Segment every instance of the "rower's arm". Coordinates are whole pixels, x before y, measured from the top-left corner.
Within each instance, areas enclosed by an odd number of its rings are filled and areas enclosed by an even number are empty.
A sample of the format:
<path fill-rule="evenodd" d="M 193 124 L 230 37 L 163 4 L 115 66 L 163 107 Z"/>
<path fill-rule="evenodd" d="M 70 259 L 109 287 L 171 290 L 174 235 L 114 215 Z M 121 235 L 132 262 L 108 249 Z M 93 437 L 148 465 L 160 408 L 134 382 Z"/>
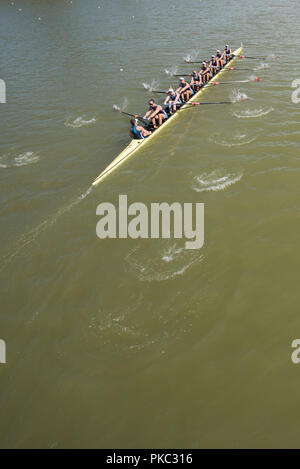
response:
<path fill-rule="evenodd" d="M 167 96 L 165 100 L 164 99 L 164 104 L 165 106 L 168 102 L 170 98 L 170 96 Z"/>
<path fill-rule="evenodd" d="M 147 119 L 148 117 L 149 115 L 150 117 L 151 111 L 152 110 L 148 110 L 144 116 L 143 115 L 143 119 Z"/>
<path fill-rule="evenodd" d="M 163 107 L 159 106 L 155 109 L 154 113 L 153 111 L 149 118 L 152 118 L 156 116 L 162 109 L 162 108 Z"/>

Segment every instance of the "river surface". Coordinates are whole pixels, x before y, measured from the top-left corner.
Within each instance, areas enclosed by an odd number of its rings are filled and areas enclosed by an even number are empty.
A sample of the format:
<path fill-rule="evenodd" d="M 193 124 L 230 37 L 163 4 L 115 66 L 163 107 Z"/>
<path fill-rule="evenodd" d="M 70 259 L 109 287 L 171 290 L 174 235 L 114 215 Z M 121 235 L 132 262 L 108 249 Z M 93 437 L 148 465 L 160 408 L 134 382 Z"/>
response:
<path fill-rule="evenodd" d="M 0 104 L 1 137 L 0 146 L 0 338 L 6 341 L 6 364 L 0 364 L 0 448 L 116 448 L 299 447 L 299 415 L 300 366 L 291 362 L 291 341 L 300 337 L 299 239 L 300 223 L 300 104 L 292 103 L 292 81 L 299 78 L 300 4 L 297 0 L 210 1 L 190 0 L 98 0 L 0 1 L 0 78 L 6 82 L 6 104 Z M 233 71 L 224 73 L 221 81 L 237 81 L 260 76 L 261 82 L 232 83 L 207 89 L 203 101 L 233 101 L 231 105 L 207 105 L 186 111 L 148 146 L 92 190 L 91 182 L 129 142 L 129 119 L 112 109 L 127 102 L 126 112 L 145 112 L 150 93 L 145 90 L 143 82 L 164 89 L 178 79 L 165 73 L 165 69 L 182 74 L 191 71 L 183 57 L 207 58 L 228 41 L 234 50 L 243 42 L 244 54 L 258 59 L 239 59 Z M 205 243 L 201 250 L 187 250 L 180 239 L 99 239 L 96 235 L 96 206 L 102 202 L 117 203 L 119 194 L 127 194 L 129 202 L 197 202 L 205 204 Z M 240 96 L 250 99 L 239 103 Z"/>

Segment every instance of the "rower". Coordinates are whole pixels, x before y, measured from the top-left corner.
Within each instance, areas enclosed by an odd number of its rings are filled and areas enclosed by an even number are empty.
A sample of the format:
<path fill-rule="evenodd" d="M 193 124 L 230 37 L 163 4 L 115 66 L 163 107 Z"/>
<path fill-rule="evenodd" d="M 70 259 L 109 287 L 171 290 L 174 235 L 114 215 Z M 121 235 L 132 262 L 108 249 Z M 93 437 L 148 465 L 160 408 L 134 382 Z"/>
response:
<path fill-rule="evenodd" d="M 157 129 L 168 117 L 167 113 L 164 111 L 161 105 L 155 103 L 154 99 L 150 99 L 149 102 L 149 109 L 143 117 L 145 119 L 151 119 L 154 129 Z"/>
<path fill-rule="evenodd" d="M 202 66 L 199 73 L 202 77 L 204 84 L 207 84 L 211 77 L 211 73 L 209 68 L 206 62 L 204 60 L 202 63 Z"/>
<path fill-rule="evenodd" d="M 219 71 L 222 67 L 223 69 L 224 64 L 225 64 L 223 60 L 222 55 L 220 51 L 221 50 L 217 50 L 216 57 L 218 63 Z"/>
<path fill-rule="evenodd" d="M 131 137 L 134 139 L 143 139 L 148 137 L 152 132 L 147 130 L 143 127 L 139 125 L 138 124 L 137 118 L 135 117 L 130 120 L 132 126 L 130 130 Z"/>
<path fill-rule="evenodd" d="M 190 84 L 186 82 L 186 80 L 182 77 L 180 77 L 180 83 L 178 89 L 175 91 L 179 93 L 183 102 L 187 102 L 194 94 L 194 92 Z"/>
<path fill-rule="evenodd" d="M 209 68 L 211 71 L 214 77 L 218 71 L 218 64 L 215 56 L 213 55 L 211 58 L 211 60 L 209 64 Z"/>
<path fill-rule="evenodd" d="M 228 44 L 225 45 L 224 53 L 224 57 L 226 61 L 227 64 L 232 58 L 232 52 Z"/>
<path fill-rule="evenodd" d="M 196 69 L 194 69 L 191 75 L 191 79 L 190 84 L 192 88 L 195 92 L 198 92 L 199 90 L 203 85 L 202 76 L 198 73 Z"/>
<path fill-rule="evenodd" d="M 182 103 L 181 96 L 180 98 L 180 94 L 178 91 L 174 91 L 174 89 L 170 87 L 167 93 L 167 96 L 163 104 L 168 106 L 170 114 L 173 114 Z"/>

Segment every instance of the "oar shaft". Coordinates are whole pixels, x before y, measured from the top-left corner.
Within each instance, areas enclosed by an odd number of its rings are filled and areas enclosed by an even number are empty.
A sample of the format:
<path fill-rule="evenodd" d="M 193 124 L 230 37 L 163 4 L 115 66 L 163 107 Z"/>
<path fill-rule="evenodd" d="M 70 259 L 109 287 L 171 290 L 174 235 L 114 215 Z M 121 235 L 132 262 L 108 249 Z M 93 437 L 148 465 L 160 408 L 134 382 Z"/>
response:
<path fill-rule="evenodd" d="M 147 125 L 150 123 L 148 122 L 144 119 L 142 117 L 138 116 L 137 119 L 144 124 Z M 131 117 L 135 117 L 135 115 L 133 114 L 128 113 L 123 111 L 119 111 L 123 114 Z"/>
<path fill-rule="evenodd" d="M 266 57 L 260 57 L 246 56 L 240 55 L 242 56 L 237 56 L 240 58 L 253 59 L 257 60 L 255 59 L 266 59 Z"/>
<path fill-rule="evenodd" d="M 252 69 L 250 68 L 237 68 L 231 67 L 233 68 L 229 68 L 222 70 L 225 71 L 231 71 L 235 70 L 236 71 L 243 71 L 241 70 L 245 71 L 247 70 L 248 71 L 252 71 Z"/>
<path fill-rule="evenodd" d="M 232 104 L 231 100 L 226 102 L 199 102 L 191 103 L 193 102 L 189 103 L 189 102 L 183 104 L 191 105 L 190 106 L 192 107 L 200 105 L 217 105 L 228 104 Z"/>

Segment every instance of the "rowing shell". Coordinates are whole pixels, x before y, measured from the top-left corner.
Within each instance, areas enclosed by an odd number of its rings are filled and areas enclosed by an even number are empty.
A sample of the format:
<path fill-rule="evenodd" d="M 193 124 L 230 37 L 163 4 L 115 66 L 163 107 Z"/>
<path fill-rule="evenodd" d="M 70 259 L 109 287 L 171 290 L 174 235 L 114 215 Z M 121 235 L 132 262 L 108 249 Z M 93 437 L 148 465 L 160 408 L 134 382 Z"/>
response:
<path fill-rule="evenodd" d="M 118 170 L 119 167 L 128 159 L 141 148 L 146 146 L 153 142 L 155 137 L 167 127 L 180 113 L 178 111 L 171 116 L 157 129 L 148 137 L 144 139 L 133 139 L 130 143 L 99 175 L 94 181 L 91 185 L 95 186 L 101 182 L 106 177 L 114 171 Z M 236 57 L 232 59 L 229 63 L 209 81 L 209 84 L 215 81 L 223 73 L 224 69 L 229 68 L 242 52 L 242 47 L 241 47 L 233 52 Z M 204 91 L 207 86 L 206 85 L 198 91 L 189 101 L 189 103 L 197 101 Z M 182 109 L 190 107 L 185 104 L 180 108 Z"/>

